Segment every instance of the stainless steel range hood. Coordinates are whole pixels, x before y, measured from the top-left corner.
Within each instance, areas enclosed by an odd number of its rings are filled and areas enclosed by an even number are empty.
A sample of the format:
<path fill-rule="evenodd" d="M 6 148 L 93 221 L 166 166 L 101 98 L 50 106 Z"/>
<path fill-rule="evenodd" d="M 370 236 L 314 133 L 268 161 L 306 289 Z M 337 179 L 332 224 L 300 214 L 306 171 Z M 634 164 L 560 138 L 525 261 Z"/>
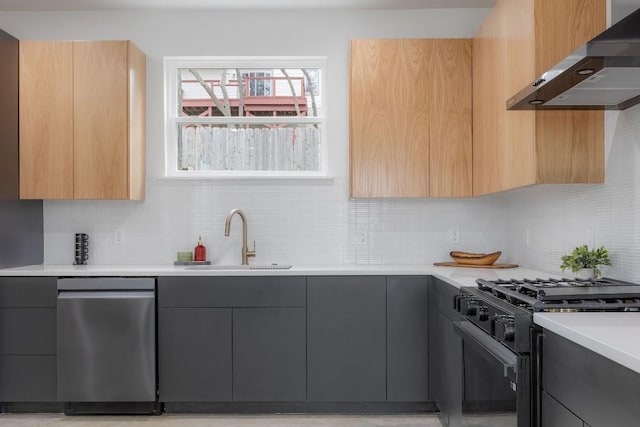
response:
<path fill-rule="evenodd" d="M 640 103 L 640 9 L 638 9 L 578 49 L 508 100 L 506 105 L 508 110 L 549 110 L 560 109 L 567 110 L 600 109 L 622 110 Z"/>

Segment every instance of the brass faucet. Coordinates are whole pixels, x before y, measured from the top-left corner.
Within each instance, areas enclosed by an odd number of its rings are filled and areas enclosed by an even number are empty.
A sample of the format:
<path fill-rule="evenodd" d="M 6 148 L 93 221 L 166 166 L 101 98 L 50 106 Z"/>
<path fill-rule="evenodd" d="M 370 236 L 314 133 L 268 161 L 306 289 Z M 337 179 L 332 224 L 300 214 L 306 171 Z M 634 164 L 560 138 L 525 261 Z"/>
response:
<path fill-rule="evenodd" d="M 247 220 L 245 215 L 242 210 L 238 209 L 231 210 L 226 219 L 225 226 L 225 230 L 224 235 L 228 237 L 230 233 L 231 220 L 234 214 L 238 214 L 242 221 L 242 235 L 243 233 L 242 242 L 242 265 L 248 265 L 248 257 L 255 257 L 256 253 L 255 248 L 255 239 L 253 245 L 253 250 L 248 250 L 247 239 Z"/>

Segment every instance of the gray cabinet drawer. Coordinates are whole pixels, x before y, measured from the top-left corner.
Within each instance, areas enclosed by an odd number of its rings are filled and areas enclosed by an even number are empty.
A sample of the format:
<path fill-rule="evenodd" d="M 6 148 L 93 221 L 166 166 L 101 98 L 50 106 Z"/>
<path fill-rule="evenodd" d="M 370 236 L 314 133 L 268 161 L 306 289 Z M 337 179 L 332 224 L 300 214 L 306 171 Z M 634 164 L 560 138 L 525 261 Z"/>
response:
<path fill-rule="evenodd" d="M 7 355 L 56 355 L 56 308 L 0 308 L 0 354 Z"/>
<path fill-rule="evenodd" d="M 0 277 L 0 307 L 10 307 L 14 308 L 23 307 L 27 307 L 31 308 L 38 307 L 56 307 L 57 287 L 57 277 Z"/>
<path fill-rule="evenodd" d="M 543 391 L 542 394 L 541 423 L 541 427 L 584 427 L 584 424 L 581 419 L 576 416 L 547 393 Z"/>
<path fill-rule="evenodd" d="M 158 279 L 158 307 L 304 307 L 306 303 L 306 277 L 285 276 L 263 277 L 256 276 L 254 277 L 162 277 Z"/>
<path fill-rule="evenodd" d="M 56 402 L 56 356 L 16 356 L 0 355 L 0 402 Z"/>

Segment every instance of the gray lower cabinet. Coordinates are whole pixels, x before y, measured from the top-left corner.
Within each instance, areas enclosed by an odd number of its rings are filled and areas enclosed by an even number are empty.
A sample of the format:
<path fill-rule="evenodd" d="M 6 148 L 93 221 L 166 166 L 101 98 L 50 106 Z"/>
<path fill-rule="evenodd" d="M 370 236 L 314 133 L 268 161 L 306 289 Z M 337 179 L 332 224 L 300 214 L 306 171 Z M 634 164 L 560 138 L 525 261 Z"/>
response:
<path fill-rule="evenodd" d="M 0 402 L 56 402 L 56 277 L 0 277 Z"/>
<path fill-rule="evenodd" d="M 306 395 L 306 308 L 278 308 L 233 308 L 233 401 L 305 401 Z"/>
<path fill-rule="evenodd" d="M 180 277 L 158 278 L 159 324 L 159 380 L 160 402 L 284 402 L 335 403 L 380 402 L 428 402 L 428 278 L 424 276 L 361 276 L 253 277 Z"/>
<path fill-rule="evenodd" d="M 432 277 L 429 292 L 429 347 L 431 351 L 429 355 L 428 372 L 428 387 L 429 397 L 440 409 L 439 417 L 443 426 L 459 425 L 462 420 L 454 420 L 455 414 L 461 414 L 461 402 L 458 396 L 462 394 L 461 389 L 463 382 L 461 367 L 456 363 L 462 359 L 462 343 L 459 336 L 455 334 L 452 321 L 459 320 L 459 315 L 453 308 L 453 298 L 458 292 L 457 288 Z"/>
<path fill-rule="evenodd" d="M 542 401 L 542 427 L 550 427 L 572 425 L 582 426 L 578 424 L 562 424 L 566 418 L 571 419 L 565 412 L 569 412 L 590 427 L 625 427 L 638 425 L 640 418 L 640 374 L 575 343 L 544 329 L 542 347 L 542 390 L 547 399 Z M 566 411 L 560 411 L 555 403 L 561 406 Z"/>
<path fill-rule="evenodd" d="M 543 391 L 541 394 L 541 427 L 585 427 L 584 422 L 578 417 L 561 404 L 547 393 Z"/>
<path fill-rule="evenodd" d="M 387 282 L 387 401 L 406 402 L 428 402 L 427 384 L 428 340 L 428 278 L 424 276 L 388 276 Z"/>
<path fill-rule="evenodd" d="M 386 400 L 386 277 L 382 276 L 317 276 L 308 278 L 307 322 L 307 382 L 309 401 L 354 402 L 378 402 Z"/>
<path fill-rule="evenodd" d="M 306 399 L 306 279 L 302 277 L 253 277 L 162 277 L 158 279 L 159 323 L 159 380 L 160 402 L 219 402 L 302 401 Z"/>
<path fill-rule="evenodd" d="M 159 395 L 160 401 L 177 402 L 193 402 L 232 401 L 232 308 L 158 308 Z"/>

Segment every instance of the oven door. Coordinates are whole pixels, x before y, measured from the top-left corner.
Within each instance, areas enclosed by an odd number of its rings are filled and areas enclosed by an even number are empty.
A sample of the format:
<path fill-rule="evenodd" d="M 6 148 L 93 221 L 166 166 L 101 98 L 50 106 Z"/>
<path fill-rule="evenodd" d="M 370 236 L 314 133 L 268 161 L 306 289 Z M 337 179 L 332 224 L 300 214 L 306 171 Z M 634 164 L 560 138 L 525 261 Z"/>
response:
<path fill-rule="evenodd" d="M 531 404 L 531 372 L 529 355 L 515 353 L 467 320 L 453 323 L 455 332 L 461 337 L 463 350 L 457 366 L 461 369 L 462 384 L 458 388 L 457 396 L 463 404 L 455 406 L 461 408 L 459 414 L 453 414 L 450 427 L 464 426 L 485 427 L 533 427 Z M 482 382 L 474 381 L 478 378 L 483 378 Z M 485 397 L 477 402 L 477 396 Z"/>

